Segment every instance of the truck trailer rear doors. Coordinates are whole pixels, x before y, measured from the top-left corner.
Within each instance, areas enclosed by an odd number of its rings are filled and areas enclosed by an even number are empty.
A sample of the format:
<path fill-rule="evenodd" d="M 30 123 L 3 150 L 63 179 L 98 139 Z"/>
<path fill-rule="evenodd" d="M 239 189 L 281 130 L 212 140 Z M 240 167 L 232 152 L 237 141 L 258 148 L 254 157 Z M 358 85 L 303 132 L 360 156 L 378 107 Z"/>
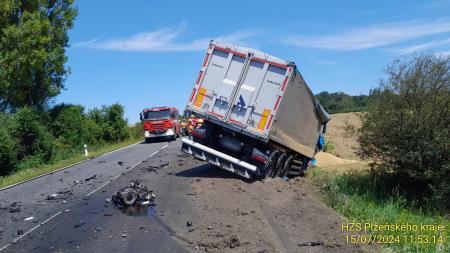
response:
<path fill-rule="evenodd" d="M 257 55 L 253 52 L 244 51 L 239 48 L 227 48 L 211 43 L 206 55 L 188 104 L 194 111 L 211 116 L 219 120 L 235 126 L 254 135 L 267 137 L 272 122 L 292 72 L 292 68 L 284 63 L 271 61 L 267 55 Z"/>

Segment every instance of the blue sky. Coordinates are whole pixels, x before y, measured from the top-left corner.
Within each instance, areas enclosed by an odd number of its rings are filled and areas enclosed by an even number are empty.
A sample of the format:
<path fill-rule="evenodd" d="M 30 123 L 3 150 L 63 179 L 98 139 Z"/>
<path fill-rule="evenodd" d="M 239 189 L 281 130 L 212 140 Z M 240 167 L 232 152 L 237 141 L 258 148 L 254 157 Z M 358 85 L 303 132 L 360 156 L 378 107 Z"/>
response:
<path fill-rule="evenodd" d="M 67 50 L 71 72 L 66 82 L 66 89 L 57 98 L 55 102 L 66 102 L 84 105 L 88 109 L 117 102 L 125 106 L 126 116 L 130 123 L 138 122 L 139 112 L 146 107 L 169 105 L 183 110 L 194 83 L 204 56 L 209 39 L 255 48 L 278 57 L 295 62 L 314 93 L 322 91 L 343 91 L 352 95 L 367 94 L 383 76 L 383 70 L 394 58 L 416 53 L 432 53 L 440 55 L 450 55 L 450 0 L 426 1 L 315 1 L 238 1 L 230 0 L 213 3 L 213 1 L 160 1 L 138 0 L 133 1 L 79 0 L 75 2 L 79 12 L 74 28 L 69 32 L 71 46 Z"/>

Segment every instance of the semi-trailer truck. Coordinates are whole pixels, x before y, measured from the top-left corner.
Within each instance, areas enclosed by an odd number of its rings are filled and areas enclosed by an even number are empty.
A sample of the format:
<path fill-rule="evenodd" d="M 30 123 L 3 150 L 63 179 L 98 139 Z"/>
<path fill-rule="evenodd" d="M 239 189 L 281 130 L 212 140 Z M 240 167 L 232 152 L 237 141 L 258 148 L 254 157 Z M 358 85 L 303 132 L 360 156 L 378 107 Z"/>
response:
<path fill-rule="evenodd" d="M 186 113 L 204 119 L 204 125 L 191 131 L 191 138 L 182 138 L 182 150 L 200 159 L 249 179 L 261 179 L 267 177 L 301 175 L 319 150 L 318 146 L 330 117 L 316 99 L 300 73 L 296 64 L 253 49 L 211 41 L 186 106 Z"/>

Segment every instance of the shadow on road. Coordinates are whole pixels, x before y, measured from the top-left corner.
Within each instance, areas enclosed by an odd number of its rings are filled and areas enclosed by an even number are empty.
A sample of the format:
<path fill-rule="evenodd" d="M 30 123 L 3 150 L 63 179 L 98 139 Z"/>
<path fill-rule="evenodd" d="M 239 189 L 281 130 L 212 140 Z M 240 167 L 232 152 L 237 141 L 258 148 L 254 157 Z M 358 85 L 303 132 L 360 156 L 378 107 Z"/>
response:
<path fill-rule="evenodd" d="M 140 144 L 148 144 L 155 143 L 168 142 L 172 142 L 177 140 L 173 140 L 169 138 L 171 137 L 157 137 L 155 138 L 154 138 L 142 141 Z"/>
<path fill-rule="evenodd" d="M 242 180 L 249 183 L 254 182 L 252 181 L 246 180 L 243 178 L 235 174 L 215 166 L 210 164 L 204 164 L 202 165 L 190 168 L 175 174 L 176 176 L 183 177 L 188 177 L 209 178 L 216 178 L 233 179 L 237 179 Z"/>

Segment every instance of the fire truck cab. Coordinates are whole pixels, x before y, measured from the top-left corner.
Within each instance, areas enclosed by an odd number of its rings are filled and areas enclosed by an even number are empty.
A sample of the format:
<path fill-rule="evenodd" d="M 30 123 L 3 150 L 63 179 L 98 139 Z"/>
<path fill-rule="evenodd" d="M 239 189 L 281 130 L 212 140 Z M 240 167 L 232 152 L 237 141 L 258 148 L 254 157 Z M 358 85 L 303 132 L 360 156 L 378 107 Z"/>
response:
<path fill-rule="evenodd" d="M 177 109 L 173 107 L 165 107 L 158 107 L 148 108 L 144 109 L 140 115 L 140 118 L 143 123 L 145 141 L 149 142 L 151 140 L 155 138 L 162 137 L 168 137 L 175 141 L 179 137 L 181 132 L 179 120 L 179 114 Z"/>

